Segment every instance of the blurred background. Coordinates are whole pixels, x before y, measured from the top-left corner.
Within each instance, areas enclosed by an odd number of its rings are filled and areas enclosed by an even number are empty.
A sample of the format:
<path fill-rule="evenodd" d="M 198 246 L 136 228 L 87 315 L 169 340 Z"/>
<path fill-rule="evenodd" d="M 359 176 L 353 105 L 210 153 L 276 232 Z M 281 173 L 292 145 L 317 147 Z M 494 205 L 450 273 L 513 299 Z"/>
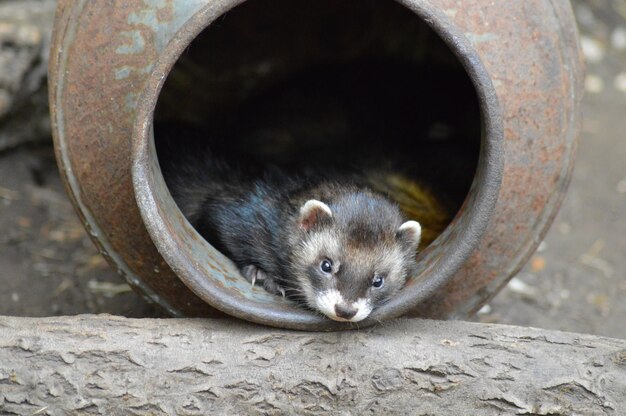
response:
<path fill-rule="evenodd" d="M 58 173 L 51 143 L 49 121 L 45 107 L 47 92 L 45 86 L 47 51 L 55 2 L 51 0 L 0 1 L 0 286 L 0 315 L 39 316 L 91 313 L 112 313 L 131 317 L 166 316 L 161 310 L 147 303 L 108 265 L 87 236 L 66 195 Z M 584 120 L 577 161 L 570 189 L 549 233 L 527 265 L 475 318 L 479 321 L 511 324 L 589 333 L 626 339 L 626 210 L 626 0 L 574 0 L 573 5 L 580 28 L 582 50 L 587 61 L 586 92 L 583 104 Z"/>

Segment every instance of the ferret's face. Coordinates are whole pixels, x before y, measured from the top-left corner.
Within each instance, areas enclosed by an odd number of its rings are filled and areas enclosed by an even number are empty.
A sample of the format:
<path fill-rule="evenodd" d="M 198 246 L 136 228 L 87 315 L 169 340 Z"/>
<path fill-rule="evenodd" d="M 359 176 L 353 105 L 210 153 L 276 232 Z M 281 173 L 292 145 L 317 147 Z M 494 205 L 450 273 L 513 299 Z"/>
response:
<path fill-rule="evenodd" d="M 419 224 L 413 221 L 401 223 L 400 216 L 392 205 L 384 200 L 394 211 L 375 218 L 353 215 L 335 207 L 334 211 L 320 201 L 314 201 L 315 206 L 303 207 L 300 214 L 311 214 L 310 209 L 317 210 L 313 215 L 315 227 L 305 227 L 294 262 L 294 272 L 301 294 L 308 306 L 321 312 L 333 320 L 342 321 L 359 322 L 369 316 L 372 311 L 395 295 L 404 285 L 408 276 L 415 267 L 416 249 L 421 231 Z M 343 213 L 349 218 L 342 218 Z"/>

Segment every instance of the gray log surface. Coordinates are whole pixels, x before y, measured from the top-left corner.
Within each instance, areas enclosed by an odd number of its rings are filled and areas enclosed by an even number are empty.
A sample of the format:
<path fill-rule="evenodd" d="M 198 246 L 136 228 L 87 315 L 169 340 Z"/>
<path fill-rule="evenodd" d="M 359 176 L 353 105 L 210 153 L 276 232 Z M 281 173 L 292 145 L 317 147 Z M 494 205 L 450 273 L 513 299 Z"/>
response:
<path fill-rule="evenodd" d="M 107 315 L 37 318 L 0 317 L 0 414 L 41 415 L 92 414 L 96 415 L 149 414 L 248 414 L 255 415 L 318 414 L 361 415 L 365 414 L 458 415 L 626 415 L 626 340 L 500 325 L 416 320 L 400 320 L 367 330 L 331 333 L 310 333 L 271 329 L 228 320 L 170 319 L 129 319 Z"/>

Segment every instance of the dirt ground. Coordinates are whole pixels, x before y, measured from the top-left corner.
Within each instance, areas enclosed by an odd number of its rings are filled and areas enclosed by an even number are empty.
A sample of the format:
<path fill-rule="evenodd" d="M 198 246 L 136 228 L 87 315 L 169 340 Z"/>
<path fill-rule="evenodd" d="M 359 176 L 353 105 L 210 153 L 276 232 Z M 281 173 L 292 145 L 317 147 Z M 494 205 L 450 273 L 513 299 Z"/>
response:
<path fill-rule="evenodd" d="M 528 264 L 490 304 L 481 311 L 477 320 L 589 333 L 626 339 L 626 206 L 626 1 L 602 1 L 574 1 L 575 8 L 580 28 L 583 51 L 587 61 L 586 94 L 583 103 L 583 127 L 576 164 L 570 188 L 559 213 L 543 243 Z"/>
<path fill-rule="evenodd" d="M 583 47 L 589 63 L 584 104 L 584 125 L 576 166 L 569 193 L 547 237 L 529 263 L 492 302 L 479 313 L 476 320 L 581 332 L 626 339 L 626 171 L 626 1 L 576 1 L 576 10 L 583 35 Z M 136 295 L 119 275 L 109 268 L 86 235 L 65 193 L 57 171 L 51 144 L 16 148 L 0 154 L 0 286 L 0 314 L 30 316 L 65 315 L 84 313 L 108 313 L 136 317 L 157 317 L 165 314 Z"/>
<path fill-rule="evenodd" d="M 67 197 L 58 173 L 51 144 L 35 147 L 23 147 L 0 155 L 0 245 L 0 283 L 4 289 L 0 293 L 0 314 L 24 316 L 68 315 L 84 313 L 107 313 L 124 315 L 129 317 L 158 316 L 163 314 L 132 291 L 123 278 L 115 273 L 98 252 L 84 230 Z"/>

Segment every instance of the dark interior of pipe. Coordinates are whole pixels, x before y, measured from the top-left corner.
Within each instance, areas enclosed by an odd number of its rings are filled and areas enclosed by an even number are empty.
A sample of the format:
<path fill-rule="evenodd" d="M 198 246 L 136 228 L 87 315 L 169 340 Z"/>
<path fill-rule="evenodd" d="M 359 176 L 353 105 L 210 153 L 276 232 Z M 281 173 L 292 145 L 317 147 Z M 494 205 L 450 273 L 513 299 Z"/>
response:
<path fill-rule="evenodd" d="M 462 205 L 475 175 L 480 147 L 481 127 L 478 101 L 471 81 L 459 62 L 442 40 L 414 13 L 393 0 L 249 0 L 221 17 L 195 39 L 173 68 L 162 90 L 155 113 L 155 139 L 159 157 L 165 157 L 159 147 L 159 126 L 166 124 L 193 125 L 198 132 L 196 140 L 205 140 L 225 158 L 241 163 L 276 165 L 295 172 L 308 166 L 330 166 L 334 169 L 350 169 L 355 166 L 387 169 L 397 173 L 400 180 L 378 186 L 399 202 L 405 210 L 432 231 L 426 241 L 432 241 L 446 226 Z"/>

